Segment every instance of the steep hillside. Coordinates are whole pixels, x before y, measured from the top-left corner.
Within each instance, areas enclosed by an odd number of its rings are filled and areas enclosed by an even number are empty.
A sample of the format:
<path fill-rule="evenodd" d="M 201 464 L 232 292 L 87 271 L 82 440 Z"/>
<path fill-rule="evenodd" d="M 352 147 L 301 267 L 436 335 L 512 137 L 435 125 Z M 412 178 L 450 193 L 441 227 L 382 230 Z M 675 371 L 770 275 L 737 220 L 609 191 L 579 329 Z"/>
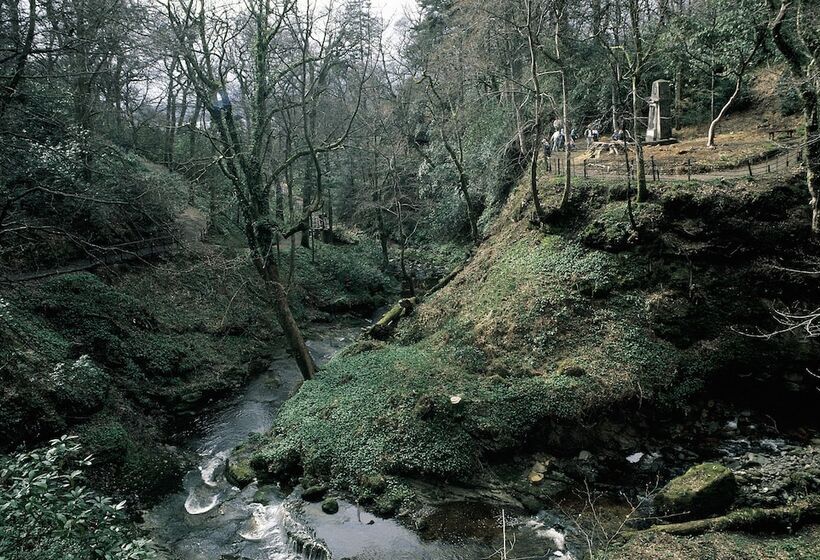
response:
<path fill-rule="evenodd" d="M 0 439 L 7 448 L 22 443 L 36 443 L 69 431 L 79 434 L 86 450 L 96 455 L 110 491 L 139 494 L 142 499 L 179 482 L 182 457 L 172 449 L 160 444 L 197 411 L 220 399 L 232 396 L 249 375 L 267 367 L 268 358 L 282 345 L 276 324 L 256 283 L 256 274 L 242 252 L 209 248 L 206 254 L 181 250 L 151 264 L 131 265 L 119 271 L 68 274 L 21 285 L 3 294 L 1 301 L 0 345 L 5 349 L 2 370 L 3 387 L 0 393 Z M 297 255 L 299 270 L 292 296 L 302 316 L 326 316 L 328 312 L 376 308 L 394 290 L 393 281 L 380 272 L 365 240 L 359 245 L 337 248 L 333 259 L 320 247 L 314 265 L 307 251 L 300 249 Z"/>
<path fill-rule="evenodd" d="M 505 488 L 546 499 L 556 486 L 529 487 L 516 454 L 542 452 L 567 459 L 588 448 L 605 464 L 657 434 L 696 433 L 706 399 L 726 403 L 709 409 L 718 421 L 737 407 L 752 406 L 787 423 L 792 417 L 777 405 L 793 406 L 814 382 L 804 371 L 817 366 L 820 348 L 794 334 L 769 339 L 745 336 L 775 329 L 771 305 L 820 302 L 820 292 L 809 277 L 782 270 L 812 260 L 819 250 L 809 239 L 805 196 L 799 185 L 744 182 L 658 186 L 651 201 L 635 208 L 637 232 L 630 226 L 623 190 L 616 185 L 579 184 L 569 213 L 547 228 L 532 227 L 526 188 L 518 187 L 489 237 L 454 281 L 423 303 L 389 343 L 364 342 L 331 363 L 283 408 L 273 432 L 243 450 L 261 478 L 327 482 L 386 513 L 412 502 L 420 480 L 436 480 L 470 486 L 503 483 Z M 590 476 L 589 468 L 567 465 L 566 473 Z"/>

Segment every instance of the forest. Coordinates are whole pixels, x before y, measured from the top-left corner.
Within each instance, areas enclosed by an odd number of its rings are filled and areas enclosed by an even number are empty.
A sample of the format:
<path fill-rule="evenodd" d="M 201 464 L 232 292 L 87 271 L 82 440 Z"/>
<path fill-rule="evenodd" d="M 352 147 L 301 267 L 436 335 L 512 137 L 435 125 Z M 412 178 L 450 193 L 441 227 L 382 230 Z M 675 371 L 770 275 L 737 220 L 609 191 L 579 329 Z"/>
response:
<path fill-rule="evenodd" d="M 675 560 L 820 559 L 820 0 L 0 0 L 0 560 Z"/>

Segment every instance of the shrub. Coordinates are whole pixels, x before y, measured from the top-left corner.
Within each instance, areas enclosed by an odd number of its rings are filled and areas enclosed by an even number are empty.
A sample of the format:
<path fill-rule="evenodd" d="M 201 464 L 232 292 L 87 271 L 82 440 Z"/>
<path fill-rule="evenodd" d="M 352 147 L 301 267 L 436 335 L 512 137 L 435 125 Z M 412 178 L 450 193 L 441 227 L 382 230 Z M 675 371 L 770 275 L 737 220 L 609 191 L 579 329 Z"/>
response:
<path fill-rule="evenodd" d="M 48 447 L 13 456 L 0 462 L 0 557 L 11 560 L 83 560 L 90 559 L 123 560 L 145 560 L 158 557 L 148 542 L 138 538 L 124 514 L 125 502 L 113 503 L 111 499 L 98 495 L 84 486 L 83 469 L 90 465 L 90 457 L 84 458 L 80 446 L 74 437 L 63 437 L 51 441 Z"/>

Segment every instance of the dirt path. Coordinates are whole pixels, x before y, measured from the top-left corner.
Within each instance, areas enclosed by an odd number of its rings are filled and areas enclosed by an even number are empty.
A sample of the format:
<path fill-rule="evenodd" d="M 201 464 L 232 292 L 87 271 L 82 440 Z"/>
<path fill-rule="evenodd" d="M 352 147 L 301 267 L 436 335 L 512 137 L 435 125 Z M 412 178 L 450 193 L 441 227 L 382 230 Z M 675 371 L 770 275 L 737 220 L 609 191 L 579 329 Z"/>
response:
<path fill-rule="evenodd" d="M 10 282 L 23 282 L 92 269 L 101 266 L 105 266 L 140 260 L 144 260 L 167 253 L 179 247 L 178 241 L 170 236 L 142 240 L 138 242 L 105 248 L 106 252 L 97 257 L 74 260 L 62 266 L 4 276 L 3 280 Z"/>
<path fill-rule="evenodd" d="M 177 229 L 177 236 L 168 235 L 122 244 L 116 246 L 99 248 L 99 254 L 91 255 L 87 258 L 74 260 L 61 266 L 7 275 L 3 279 L 9 282 L 21 282 L 34 280 L 93 269 L 99 267 L 149 259 L 178 249 L 181 245 L 196 250 L 197 246 L 203 245 L 202 240 L 207 223 L 207 219 L 203 212 L 193 207 L 187 207 L 178 216 L 176 221 Z"/>

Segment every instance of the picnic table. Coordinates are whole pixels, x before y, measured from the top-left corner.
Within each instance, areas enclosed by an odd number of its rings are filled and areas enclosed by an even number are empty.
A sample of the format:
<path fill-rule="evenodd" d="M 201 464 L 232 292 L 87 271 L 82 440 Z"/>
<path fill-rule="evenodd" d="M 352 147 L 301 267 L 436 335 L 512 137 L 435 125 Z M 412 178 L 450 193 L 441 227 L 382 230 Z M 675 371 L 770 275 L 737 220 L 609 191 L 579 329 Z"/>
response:
<path fill-rule="evenodd" d="M 619 155 L 623 153 L 624 146 L 624 142 L 620 141 L 595 141 L 587 149 L 592 157 L 599 157 L 601 153 L 605 151 L 615 155 Z M 631 144 L 627 141 L 627 147 Z"/>

